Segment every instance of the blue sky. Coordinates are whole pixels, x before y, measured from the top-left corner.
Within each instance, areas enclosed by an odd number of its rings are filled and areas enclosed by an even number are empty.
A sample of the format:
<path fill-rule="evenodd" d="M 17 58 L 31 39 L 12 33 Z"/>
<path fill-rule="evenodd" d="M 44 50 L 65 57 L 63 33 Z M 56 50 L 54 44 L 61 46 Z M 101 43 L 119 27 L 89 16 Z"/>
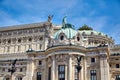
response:
<path fill-rule="evenodd" d="M 22 24 L 35 23 L 42 22 L 47 20 L 47 16 L 51 14 L 54 15 L 52 22 L 55 24 L 61 24 L 62 18 L 65 16 L 67 16 L 67 22 L 72 24 L 75 25 L 76 29 L 81 26 L 85 24 L 92 27 L 95 30 L 102 32 L 109 35 L 110 36 L 116 41 L 114 42 L 120 44 L 120 0 L 0 0 L 0 25 L 1 27 L 6 26 L 17 25 Z"/>

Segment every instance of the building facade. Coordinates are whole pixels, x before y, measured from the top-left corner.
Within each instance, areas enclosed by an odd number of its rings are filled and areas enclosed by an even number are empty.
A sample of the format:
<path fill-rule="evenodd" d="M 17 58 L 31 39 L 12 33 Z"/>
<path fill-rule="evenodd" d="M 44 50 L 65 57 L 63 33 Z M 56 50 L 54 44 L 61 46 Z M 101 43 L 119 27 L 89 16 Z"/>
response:
<path fill-rule="evenodd" d="M 62 25 L 59 26 L 52 24 L 49 17 L 48 21 L 40 23 L 29 24 L 16 26 L 12 26 L 0 28 L 0 80 L 53 80 L 79 80 L 91 80 L 120 80 L 120 45 L 115 45 L 113 39 L 107 35 L 93 30 L 75 30 L 73 25 L 65 22 L 64 19 Z M 11 77 L 11 72 L 8 70 L 12 67 L 12 63 L 16 58 L 17 60 L 15 66 L 15 71 Z M 80 64 L 81 66 L 80 72 L 78 74 L 77 65 Z M 81 58 L 79 64 L 78 58 Z"/>

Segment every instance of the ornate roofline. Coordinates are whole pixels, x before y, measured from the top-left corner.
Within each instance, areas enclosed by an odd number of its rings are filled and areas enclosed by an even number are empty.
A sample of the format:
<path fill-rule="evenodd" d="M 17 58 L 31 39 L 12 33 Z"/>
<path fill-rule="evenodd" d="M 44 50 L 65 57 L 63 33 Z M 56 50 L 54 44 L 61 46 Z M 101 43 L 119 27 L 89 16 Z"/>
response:
<path fill-rule="evenodd" d="M 16 25 L 12 26 L 0 27 L 0 31 L 2 32 L 3 31 L 7 31 L 14 30 L 25 29 L 38 27 L 43 27 L 45 25 L 50 25 L 52 23 L 46 22 L 42 22 L 38 23 L 34 23 L 30 24 Z"/>

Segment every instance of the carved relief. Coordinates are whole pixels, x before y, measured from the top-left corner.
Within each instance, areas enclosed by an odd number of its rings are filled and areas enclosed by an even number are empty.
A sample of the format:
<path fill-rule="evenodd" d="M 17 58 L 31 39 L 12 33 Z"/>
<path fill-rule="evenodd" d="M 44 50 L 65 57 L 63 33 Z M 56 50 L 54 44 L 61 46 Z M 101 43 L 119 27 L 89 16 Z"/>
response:
<path fill-rule="evenodd" d="M 56 55 L 55 58 L 57 62 L 67 62 L 69 57 L 67 56 L 69 55 Z"/>

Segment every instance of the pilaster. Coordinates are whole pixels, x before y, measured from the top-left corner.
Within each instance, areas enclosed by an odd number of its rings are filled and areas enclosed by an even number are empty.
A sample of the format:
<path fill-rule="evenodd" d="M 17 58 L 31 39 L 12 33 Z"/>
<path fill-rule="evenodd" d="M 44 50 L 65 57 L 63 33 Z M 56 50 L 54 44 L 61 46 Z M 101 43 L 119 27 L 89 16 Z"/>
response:
<path fill-rule="evenodd" d="M 110 80 L 109 71 L 109 66 L 107 60 L 107 55 L 103 54 L 101 54 L 100 57 L 100 75 L 101 73 L 100 77 L 101 75 L 101 80 Z"/>
<path fill-rule="evenodd" d="M 30 62 L 27 63 L 27 69 L 26 73 L 27 77 L 28 80 L 33 80 L 34 73 L 35 67 L 34 60 L 32 59 L 28 61 Z"/>

